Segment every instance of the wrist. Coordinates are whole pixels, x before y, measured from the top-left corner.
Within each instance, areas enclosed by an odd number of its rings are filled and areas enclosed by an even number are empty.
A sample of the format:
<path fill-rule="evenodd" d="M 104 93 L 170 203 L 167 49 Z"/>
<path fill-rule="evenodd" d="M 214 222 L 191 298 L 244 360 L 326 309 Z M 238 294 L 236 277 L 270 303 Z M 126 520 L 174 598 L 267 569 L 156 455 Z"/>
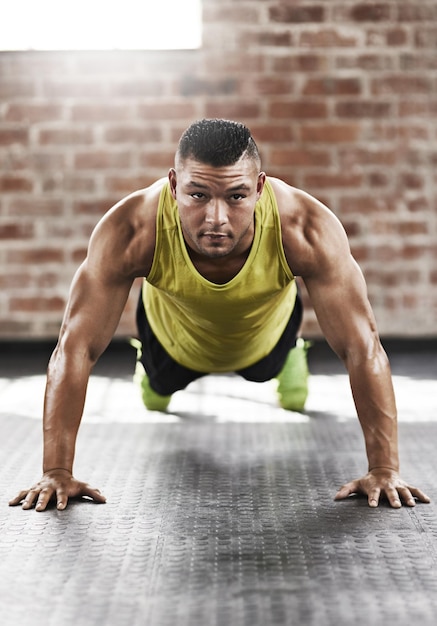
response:
<path fill-rule="evenodd" d="M 376 466 L 369 467 L 368 472 L 371 472 L 379 470 L 385 470 L 392 471 L 398 473 L 399 471 L 399 466 L 379 465 L 374 465 Z"/>
<path fill-rule="evenodd" d="M 61 467 L 53 467 L 55 468 L 43 469 L 43 472 L 44 474 L 55 471 L 63 471 L 68 473 L 72 476 L 72 472 L 68 469 Z"/>

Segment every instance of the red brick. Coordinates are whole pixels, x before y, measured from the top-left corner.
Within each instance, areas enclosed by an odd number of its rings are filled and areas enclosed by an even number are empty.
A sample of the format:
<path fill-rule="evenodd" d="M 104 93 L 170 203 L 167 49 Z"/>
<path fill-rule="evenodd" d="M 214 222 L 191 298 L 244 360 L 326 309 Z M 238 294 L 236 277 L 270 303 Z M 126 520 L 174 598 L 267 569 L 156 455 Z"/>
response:
<path fill-rule="evenodd" d="M 406 222 L 402 222 L 398 224 L 398 230 L 400 235 L 403 236 L 426 235 L 429 231 L 428 224 L 425 222 L 408 221 Z"/>
<path fill-rule="evenodd" d="M 147 184 L 145 177 L 141 176 L 128 175 L 124 176 L 118 175 L 105 178 L 105 187 L 109 192 L 124 195 L 128 194 L 140 189 L 144 188 Z M 166 172 L 164 169 L 161 176 L 165 176 Z M 167 167 L 171 167 L 171 163 L 170 165 Z"/>
<path fill-rule="evenodd" d="M 259 97 L 263 96 L 278 95 L 288 95 L 294 93 L 293 84 L 294 86 L 293 80 L 289 77 L 284 78 L 280 77 L 272 77 L 267 76 L 258 78 L 240 81 L 239 86 L 240 92 L 244 97 L 256 93 Z"/>
<path fill-rule="evenodd" d="M 370 195 L 365 190 L 362 194 L 351 196 L 342 196 L 339 203 L 341 214 L 354 213 L 365 215 L 371 214 L 392 213 L 395 209 L 390 199 L 380 194 L 376 195 Z"/>
<path fill-rule="evenodd" d="M 9 214 L 16 216 L 26 215 L 33 216 L 52 216 L 59 215 L 62 209 L 62 203 L 59 198 L 35 197 L 29 196 L 27 197 L 18 198 L 16 197 L 11 199 L 9 203 Z"/>
<path fill-rule="evenodd" d="M 337 56 L 335 60 L 335 66 L 339 69 L 354 69 L 356 68 L 371 71 L 394 70 L 396 63 L 396 59 L 393 55 L 389 55 L 381 53 L 377 54 L 369 53 L 367 54 L 362 54 L 342 56 Z"/>
<path fill-rule="evenodd" d="M 178 93 L 183 96 L 197 96 L 204 95 L 208 96 L 217 95 L 231 95 L 237 93 L 237 83 L 235 79 L 231 77 L 222 78 L 210 77 L 205 77 L 185 76 L 180 79 Z"/>
<path fill-rule="evenodd" d="M 280 72 L 313 72 L 326 70 L 328 65 L 326 56 L 311 54 L 297 54 L 289 56 L 273 57 L 271 61 L 273 71 Z"/>
<path fill-rule="evenodd" d="M 29 274 L 31 273 L 24 271 L 18 272 L 9 272 L 4 274 L 0 274 L 0 290 L 16 289 L 14 290 L 25 288 L 34 285 L 34 278 Z"/>
<path fill-rule="evenodd" d="M 31 321 L 26 321 L 26 322 L 8 319 L 4 320 L 0 319 L 0 336 L 6 338 L 27 337 L 31 337 L 34 331 Z"/>
<path fill-rule="evenodd" d="M 396 94 L 403 95 L 407 93 L 410 95 L 419 93 L 422 94 L 430 93 L 433 87 L 432 83 L 430 78 L 417 76 L 408 76 L 404 74 L 396 76 L 385 76 L 371 81 L 371 90 L 374 95 L 389 94 Z"/>
<path fill-rule="evenodd" d="M 124 125 L 108 128 L 104 134 L 104 141 L 112 143 L 132 143 L 157 142 L 162 141 L 162 132 L 160 128 L 156 126 L 145 127 L 143 126 Z"/>
<path fill-rule="evenodd" d="M 355 100 L 357 101 L 338 102 L 335 106 L 335 111 L 338 116 L 350 118 L 382 118 L 380 117 L 388 118 L 392 113 L 393 105 L 388 102 L 377 102 L 373 101 Z"/>
<path fill-rule="evenodd" d="M 409 53 L 404 53 L 399 56 L 400 68 L 403 71 L 432 70 L 437 70 L 437 55 L 433 54 L 427 54 L 423 52 L 418 53 L 407 52 Z"/>
<path fill-rule="evenodd" d="M 26 239 L 34 237 L 34 227 L 32 223 L 26 222 L 17 222 L 1 223 L 0 221 L 0 240 L 11 239 Z"/>
<path fill-rule="evenodd" d="M 78 200 L 73 203 L 73 210 L 74 214 L 79 215 L 96 215 L 101 216 L 107 212 L 120 198 L 114 195 L 113 197 L 98 198 L 94 198 L 89 200 Z"/>
<path fill-rule="evenodd" d="M 399 180 L 400 184 L 405 188 L 410 189 L 423 189 L 425 182 L 423 176 L 417 173 L 413 172 L 405 172 L 400 175 Z"/>
<path fill-rule="evenodd" d="M 332 29 L 321 29 L 315 32 L 311 31 L 307 31 L 300 34 L 299 41 L 299 46 L 303 47 L 318 48 L 345 47 L 356 47 L 359 42 L 358 36 L 348 34 L 344 34 L 340 31 Z"/>
<path fill-rule="evenodd" d="M 406 124 L 388 123 L 386 119 L 383 123 L 379 121 L 369 126 L 369 131 L 366 138 L 371 141 L 402 141 L 402 142 L 414 140 L 418 140 L 425 141 L 429 140 L 430 136 L 428 127 L 423 125 L 423 123 L 413 123 L 410 119 Z"/>
<path fill-rule="evenodd" d="M 269 17 L 272 22 L 295 23 L 301 23 L 310 22 L 312 23 L 323 22 L 325 18 L 325 9 L 322 5 L 293 6 L 290 4 L 281 4 L 269 8 Z"/>
<path fill-rule="evenodd" d="M 163 95 L 165 87 L 162 80 L 151 79 L 150 77 L 142 78 L 136 77 L 135 79 L 129 80 L 114 80 L 108 85 L 107 89 L 109 97 L 137 98 L 148 97 L 158 98 Z"/>
<path fill-rule="evenodd" d="M 391 6 L 389 4 L 369 2 L 365 4 L 358 4 L 352 7 L 350 13 L 352 19 L 359 22 L 368 21 L 372 22 L 387 21 L 392 18 Z"/>
<path fill-rule="evenodd" d="M 34 96 L 36 91 L 35 85 L 32 80 L 23 80 L 17 81 L 2 79 L 0 82 L 0 99 L 7 100 L 7 99 L 20 97 L 21 98 L 30 98 Z"/>
<path fill-rule="evenodd" d="M 301 101 L 272 101 L 269 106 L 269 115 L 273 118 L 286 118 L 292 120 L 296 118 L 298 119 L 313 118 L 325 118 L 327 115 L 327 106 L 325 102 L 314 102 L 303 100 Z"/>
<path fill-rule="evenodd" d="M 16 122 L 22 122 L 33 123 L 45 121 L 53 121 L 62 119 L 64 108 L 62 105 L 55 105 L 48 103 L 44 104 L 32 103 L 29 102 L 24 104 L 10 103 L 7 108 L 5 118 L 7 121 Z"/>
<path fill-rule="evenodd" d="M 272 124 L 264 124 L 254 123 L 249 126 L 256 142 L 265 142 L 274 143 L 289 142 L 294 139 L 294 134 L 290 124 L 286 124 L 277 126 Z"/>
<path fill-rule="evenodd" d="M 145 167 L 155 167 L 162 168 L 167 170 L 171 167 L 173 167 L 174 161 L 175 150 L 168 151 L 160 149 L 160 151 L 156 150 L 142 152 L 139 156 L 139 160 L 140 166 Z"/>
<path fill-rule="evenodd" d="M 397 28 L 392 28 L 387 31 L 386 36 L 386 41 L 389 46 L 402 46 L 406 44 L 408 39 L 408 33 L 406 29 L 399 27 L 395 27 Z"/>
<path fill-rule="evenodd" d="M 64 251 L 58 248 L 53 248 L 45 247 L 47 248 L 19 249 L 7 251 L 7 258 L 10 263 L 15 263 L 25 265 L 33 264 L 56 263 L 62 263 L 64 260 Z"/>
<path fill-rule="evenodd" d="M 42 145 L 52 144 L 59 145 L 66 145 L 89 144 L 93 143 L 93 132 L 91 128 L 58 128 L 54 129 L 39 130 L 39 143 Z"/>
<path fill-rule="evenodd" d="M 409 212 L 414 213 L 427 212 L 431 211 L 430 203 L 426 197 L 421 196 L 413 199 L 414 200 L 407 200 L 405 204 Z"/>
<path fill-rule="evenodd" d="M 419 100 L 408 100 L 399 102 L 399 115 L 403 117 L 429 115 L 430 104 L 428 100 L 422 98 Z"/>
<path fill-rule="evenodd" d="M 416 30 L 415 35 L 415 43 L 417 47 L 422 48 L 430 48 L 435 51 L 437 44 L 437 26 L 424 27 Z"/>
<path fill-rule="evenodd" d="M 407 260 L 409 261 L 426 257 L 428 253 L 427 247 L 422 245 L 416 245 L 408 244 L 403 246 L 400 253 L 401 257 L 404 261 Z"/>
<path fill-rule="evenodd" d="M 9 304 L 9 308 L 12 313 L 21 312 L 60 312 L 64 310 L 65 306 L 65 302 L 63 298 L 59 297 L 44 297 L 41 296 L 37 297 L 20 297 L 22 298 L 15 297 L 11 298 Z"/>
<path fill-rule="evenodd" d="M 217 100 L 206 100 L 204 106 L 205 116 L 209 118 L 222 117 L 224 118 L 244 121 L 259 118 L 261 113 L 261 107 L 259 102 L 248 101 L 244 99 L 232 101 L 228 99 L 223 101 Z M 177 137 L 179 138 L 180 135 L 179 130 Z M 175 139 L 174 135 L 172 138 Z"/>
<path fill-rule="evenodd" d="M 268 47 L 288 47 L 293 45 L 292 32 L 288 31 L 277 32 L 267 31 L 246 31 L 241 36 L 241 42 L 243 49 L 258 45 Z"/>
<path fill-rule="evenodd" d="M 33 279 L 33 286 L 40 288 L 49 288 L 56 287 L 60 281 L 60 277 L 58 273 L 44 271 Z"/>
<path fill-rule="evenodd" d="M 328 124 L 327 123 L 320 125 L 310 124 L 300 126 L 300 132 L 301 140 L 307 142 L 336 143 L 334 144 L 343 143 L 354 142 L 359 138 L 360 132 L 360 126 L 354 123 L 352 124 Z"/>
<path fill-rule="evenodd" d="M 109 169 L 113 168 L 120 169 L 120 168 L 125 169 L 131 167 L 132 163 L 132 151 L 126 152 L 127 151 L 120 152 L 97 150 L 93 151 L 77 153 L 74 158 L 74 167 L 77 169 Z"/>
<path fill-rule="evenodd" d="M 163 102 L 156 101 L 158 102 L 151 104 L 138 104 L 138 113 L 141 119 L 150 120 L 178 120 L 182 118 L 193 120 L 197 118 L 195 105 L 191 102 L 181 101 L 177 101 L 170 102 L 167 101 Z"/>
<path fill-rule="evenodd" d="M 10 193 L 13 192 L 29 192 L 33 190 L 33 182 L 24 176 L 12 175 L 5 174 L 0 176 L 0 192 Z"/>
<path fill-rule="evenodd" d="M 362 89 L 361 80 L 357 78 L 346 78 L 324 77 L 325 78 L 310 79 L 306 81 L 303 90 L 303 95 L 319 95 L 323 96 L 334 95 L 357 95 L 361 93 Z"/>
<path fill-rule="evenodd" d="M 375 171 L 368 173 L 366 179 L 367 185 L 371 188 L 379 188 L 388 186 L 391 182 L 392 178 L 390 173 L 385 171 Z"/>
<path fill-rule="evenodd" d="M 365 148 L 349 147 L 348 148 L 339 150 L 340 164 L 342 168 L 351 167 L 357 165 L 371 165 L 392 166 L 397 163 L 399 155 L 395 148 L 381 149 L 372 149 L 372 147 Z"/>
<path fill-rule="evenodd" d="M 130 107 L 123 104 L 76 104 L 71 105 L 71 118 L 73 121 L 96 122 L 112 121 L 119 122 L 127 120 L 130 121 L 132 114 Z"/>
<path fill-rule="evenodd" d="M 398 19 L 401 21 L 411 22 L 418 21 L 437 21 L 437 6 L 434 1 L 431 2 L 424 0 L 419 3 L 415 2 L 407 2 L 405 1 L 399 4 L 397 8 L 398 12 Z"/>
<path fill-rule="evenodd" d="M 241 23 L 246 24 L 250 23 L 255 24 L 260 20 L 260 12 L 257 6 L 239 6 L 235 4 L 224 3 L 216 4 L 204 3 L 203 10 L 203 22 L 207 24 L 228 23 L 235 24 Z"/>
<path fill-rule="evenodd" d="M 363 181 L 362 175 L 350 173 L 331 173 L 333 174 L 325 173 L 314 173 L 305 175 L 305 187 L 314 189 L 321 188 L 337 188 L 360 187 Z"/>
<path fill-rule="evenodd" d="M 240 73 L 242 68 L 244 68 L 245 74 L 257 72 L 261 73 L 265 71 L 266 60 L 267 56 L 250 50 L 246 51 L 239 50 L 232 54 L 224 55 L 221 49 L 219 52 L 213 49 L 205 53 L 204 64 L 208 69 L 210 74 L 225 74 Z"/>
<path fill-rule="evenodd" d="M 325 167 L 329 166 L 332 163 L 329 155 L 326 151 L 298 148 L 293 149 L 273 149 L 270 154 L 269 163 L 274 166 L 288 166 Z"/>
<path fill-rule="evenodd" d="M 62 182 L 62 188 L 64 191 L 76 193 L 85 192 L 89 193 L 96 192 L 98 185 L 98 179 L 95 178 L 94 172 L 71 172 L 70 170 L 65 173 Z"/>
<path fill-rule="evenodd" d="M 29 133 L 27 128 L 0 128 L 0 145 L 7 146 L 5 145 L 20 144 L 27 144 L 29 140 Z"/>
<path fill-rule="evenodd" d="M 79 76 L 72 80 L 66 80 L 48 79 L 43 81 L 41 88 L 44 97 L 60 99 L 73 98 L 81 98 L 86 94 L 86 98 L 103 99 L 108 97 L 106 85 L 101 81 L 90 80 L 86 81 L 81 80 Z"/>

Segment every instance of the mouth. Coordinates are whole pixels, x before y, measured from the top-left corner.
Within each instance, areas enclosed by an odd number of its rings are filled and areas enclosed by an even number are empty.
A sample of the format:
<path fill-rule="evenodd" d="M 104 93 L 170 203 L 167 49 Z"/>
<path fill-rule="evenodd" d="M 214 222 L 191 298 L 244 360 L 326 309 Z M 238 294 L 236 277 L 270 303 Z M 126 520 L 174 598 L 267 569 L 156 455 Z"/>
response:
<path fill-rule="evenodd" d="M 226 238 L 228 235 L 224 233 L 214 232 L 205 232 L 201 234 L 203 235 L 201 236 L 214 239 L 217 239 Z"/>

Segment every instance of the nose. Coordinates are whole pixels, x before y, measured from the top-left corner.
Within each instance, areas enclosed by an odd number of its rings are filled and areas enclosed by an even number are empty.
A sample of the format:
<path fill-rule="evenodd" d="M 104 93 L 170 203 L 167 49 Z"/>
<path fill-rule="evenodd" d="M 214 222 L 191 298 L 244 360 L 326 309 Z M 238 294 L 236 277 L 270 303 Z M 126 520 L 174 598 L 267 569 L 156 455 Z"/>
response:
<path fill-rule="evenodd" d="M 223 200 L 217 199 L 212 199 L 208 204 L 206 210 L 205 221 L 212 226 L 216 226 L 215 227 L 223 225 L 228 222 L 228 215 L 227 204 Z"/>

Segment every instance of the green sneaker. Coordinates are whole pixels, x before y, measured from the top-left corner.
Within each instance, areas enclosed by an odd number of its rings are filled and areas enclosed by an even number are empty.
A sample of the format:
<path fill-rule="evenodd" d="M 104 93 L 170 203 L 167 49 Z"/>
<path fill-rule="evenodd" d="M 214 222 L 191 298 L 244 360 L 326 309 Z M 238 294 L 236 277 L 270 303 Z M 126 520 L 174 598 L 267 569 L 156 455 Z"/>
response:
<path fill-rule="evenodd" d="M 303 411 L 308 394 L 308 381 L 309 373 L 307 359 L 307 352 L 312 343 L 299 338 L 296 340 L 296 347 L 290 350 L 284 365 L 277 377 L 278 382 L 277 391 L 280 406 L 285 409 L 299 412 Z"/>
<path fill-rule="evenodd" d="M 148 410 L 165 412 L 171 400 L 172 395 L 164 396 L 159 394 L 151 388 L 148 377 L 140 360 L 142 353 L 142 347 L 141 342 L 136 339 L 131 339 L 130 343 L 137 351 L 137 359 L 135 371 L 133 379 L 136 384 L 140 387 L 142 399 L 145 406 Z"/>

